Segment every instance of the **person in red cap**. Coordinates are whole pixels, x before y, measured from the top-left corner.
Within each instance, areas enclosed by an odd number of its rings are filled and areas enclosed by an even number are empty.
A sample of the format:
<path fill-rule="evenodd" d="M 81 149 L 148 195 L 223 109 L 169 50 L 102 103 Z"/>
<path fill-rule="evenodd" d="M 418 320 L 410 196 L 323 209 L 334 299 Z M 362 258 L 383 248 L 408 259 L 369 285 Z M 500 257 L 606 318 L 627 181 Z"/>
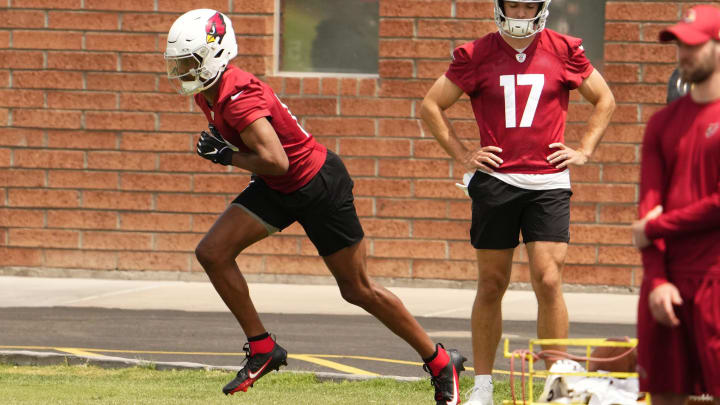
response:
<path fill-rule="evenodd" d="M 642 148 L 639 213 L 640 219 L 632 224 L 634 244 L 641 250 L 644 272 L 638 309 L 638 368 L 641 390 L 651 393 L 653 405 L 683 404 L 689 395 L 707 393 L 713 396 L 716 404 L 720 403 L 720 9 L 706 4 L 690 9 L 681 22 L 661 32 L 660 41 L 677 43 L 679 68 L 682 80 L 692 85 L 689 92 L 652 116 L 647 125 Z"/>

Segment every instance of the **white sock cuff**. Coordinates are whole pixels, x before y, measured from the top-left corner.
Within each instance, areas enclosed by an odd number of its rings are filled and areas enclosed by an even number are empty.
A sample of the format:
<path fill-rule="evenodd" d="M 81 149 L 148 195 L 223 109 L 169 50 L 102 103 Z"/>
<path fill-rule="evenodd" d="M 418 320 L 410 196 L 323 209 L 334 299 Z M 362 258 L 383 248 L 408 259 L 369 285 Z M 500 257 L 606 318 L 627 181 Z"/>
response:
<path fill-rule="evenodd" d="M 492 392 L 493 383 L 492 379 L 492 375 L 487 374 L 489 375 L 476 375 L 474 379 L 474 386 L 485 390 L 490 389 L 490 392 Z"/>

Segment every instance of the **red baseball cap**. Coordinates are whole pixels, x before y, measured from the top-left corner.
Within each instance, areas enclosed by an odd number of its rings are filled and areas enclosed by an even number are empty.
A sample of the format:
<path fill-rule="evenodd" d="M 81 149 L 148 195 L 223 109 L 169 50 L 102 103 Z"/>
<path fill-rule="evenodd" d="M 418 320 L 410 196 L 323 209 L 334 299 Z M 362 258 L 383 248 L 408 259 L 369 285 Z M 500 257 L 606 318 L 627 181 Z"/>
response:
<path fill-rule="evenodd" d="M 690 9 L 679 23 L 660 32 L 659 37 L 660 41 L 665 42 L 676 40 L 688 45 L 693 46 L 702 44 L 712 39 L 720 41 L 720 9 L 716 7 L 708 5 L 699 5 Z"/>

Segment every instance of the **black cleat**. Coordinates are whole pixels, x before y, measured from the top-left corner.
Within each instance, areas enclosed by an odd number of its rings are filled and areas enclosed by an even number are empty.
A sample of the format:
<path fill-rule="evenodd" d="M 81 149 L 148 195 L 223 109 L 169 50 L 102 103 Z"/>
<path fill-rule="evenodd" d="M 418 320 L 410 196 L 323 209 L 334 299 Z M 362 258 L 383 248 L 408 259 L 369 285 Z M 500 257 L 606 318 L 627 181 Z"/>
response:
<path fill-rule="evenodd" d="M 246 354 L 245 365 L 237 374 L 235 378 L 226 385 L 223 389 L 223 393 L 227 395 L 231 395 L 239 391 L 247 392 L 248 388 L 253 386 L 256 381 L 271 371 L 279 369 L 281 365 L 287 365 L 287 351 L 276 343 L 271 352 L 259 354 L 250 355 L 249 343 L 246 343 L 243 348 Z"/>
<path fill-rule="evenodd" d="M 427 364 L 423 365 L 424 370 L 431 374 L 431 383 L 435 389 L 435 395 L 436 405 L 456 405 L 461 403 L 459 391 L 459 373 L 465 369 L 463 364 L 466 359 L 455 349 L 446 350 L 450 359 L 445 367 L 439 372 L 437 376 L 433 376 Z M 438 343 L 437 346 L 444 348 L 442 344 Z"/>
<path fill-rule="evenodd" d="M 467 361 L 467 358 L 463 356 L 457 349 L 448 349 L 447 352 L 449 356 L 455 367 L 457 373 L 459 378 L 461 371 L 465 371 L 464 362 Z"/>

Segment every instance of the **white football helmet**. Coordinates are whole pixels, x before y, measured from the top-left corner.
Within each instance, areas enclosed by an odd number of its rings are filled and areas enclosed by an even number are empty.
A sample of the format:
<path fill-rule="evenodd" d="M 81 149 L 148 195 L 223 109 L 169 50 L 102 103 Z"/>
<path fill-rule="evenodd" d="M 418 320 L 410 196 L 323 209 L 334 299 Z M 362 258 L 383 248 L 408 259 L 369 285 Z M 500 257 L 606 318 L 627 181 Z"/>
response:
<path fill-rule="evenodd" d="M 237 55 L 237 43 L 230 19 L 220 12 L 209 9 L 198 9 L 189 11 L 178 18 L 173 24 L 168 34 L 165 56 L 168 77 L 178 91 L 185 95 L 192 95 L 206 89 L 215 84 L 231 59 Z"/>
<path fill-rule="evenodd" d="M 507 0 L 520 3 L 540 3 L 536 16 L 530 19 L 522 19 L 508 18 L 505 14 L 504 4 L 506 0 L 499 0 L 494 0 L 495 16 L 495 20 L 496 24 L 501 31 L 509 36 L 516 38 L 526 38 L 538 33 L 544 29 L 549 12 L 549 7 L 552 0 Z"/>

